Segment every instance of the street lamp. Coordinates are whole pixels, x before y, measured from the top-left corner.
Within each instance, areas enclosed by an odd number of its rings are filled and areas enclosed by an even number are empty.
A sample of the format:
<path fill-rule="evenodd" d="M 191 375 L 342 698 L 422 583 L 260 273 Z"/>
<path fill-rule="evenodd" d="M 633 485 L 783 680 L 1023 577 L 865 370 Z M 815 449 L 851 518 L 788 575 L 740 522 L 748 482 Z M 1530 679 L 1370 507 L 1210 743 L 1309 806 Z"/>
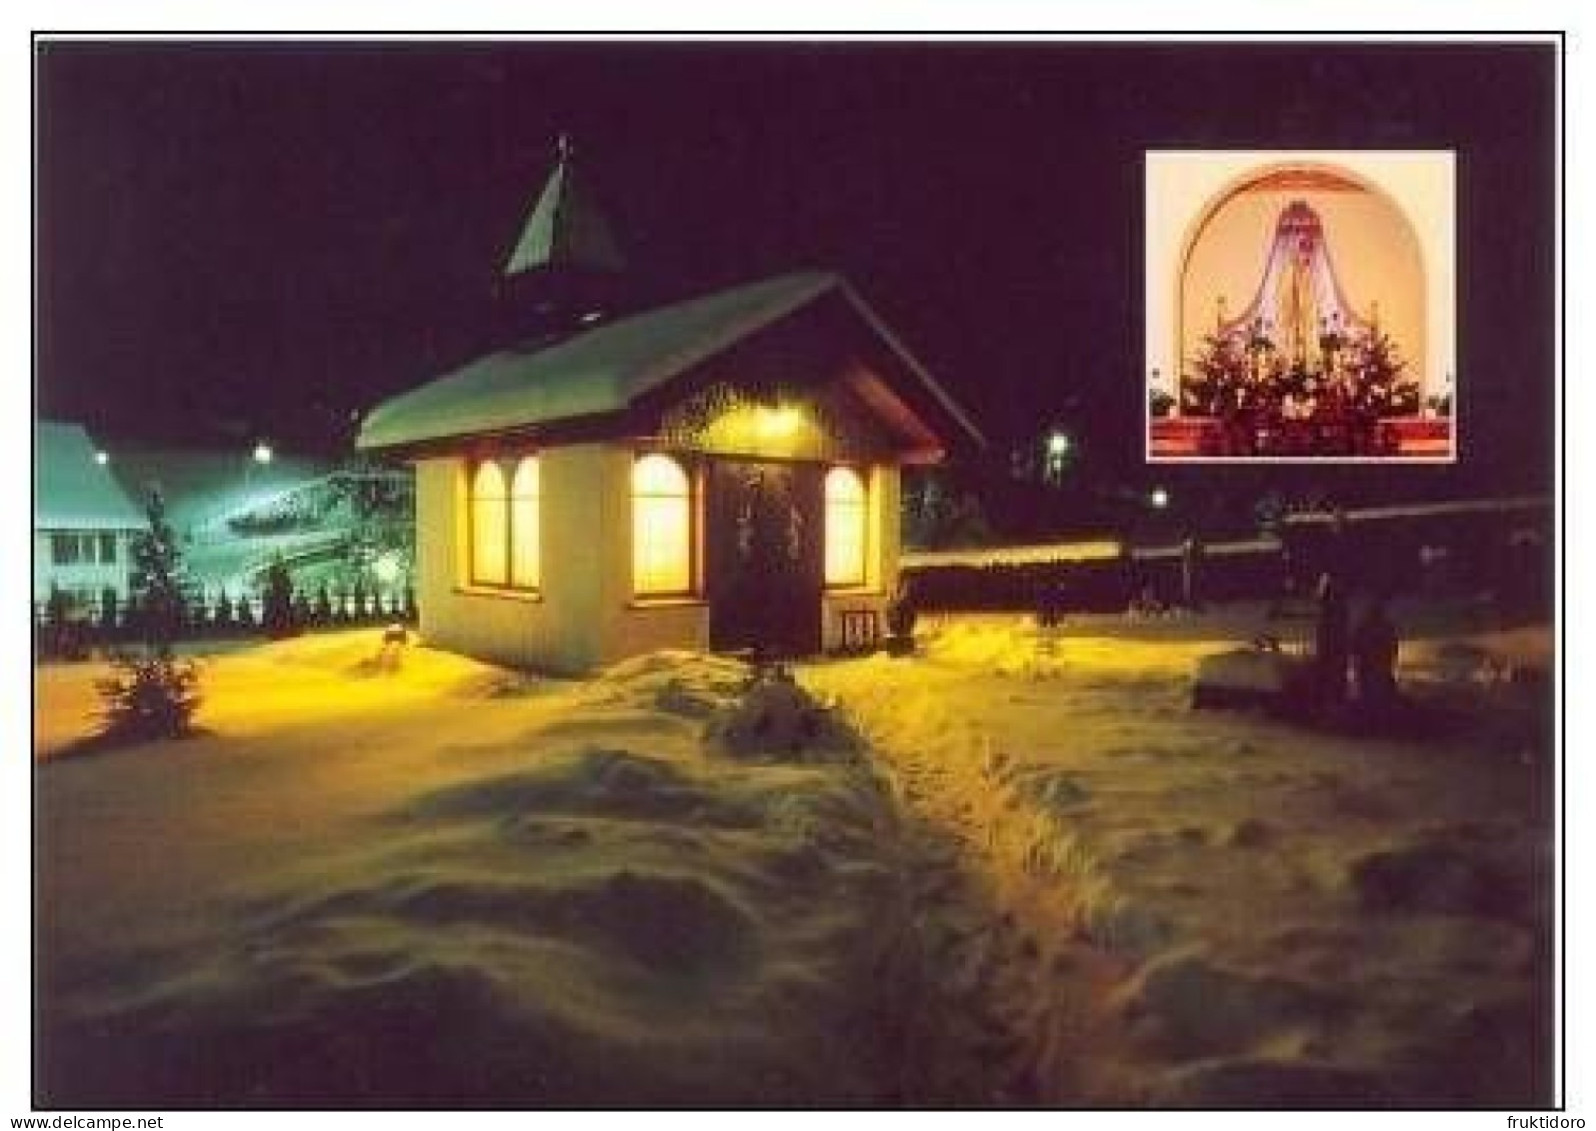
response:
<path fill-rule="evenodd" d="M 1053 430 L 1047 438 L 1047 453 L 1054 459 L 1060 459 L 1069 453 L 1071 446 L 1071 440 L 1068 434 L 1060 430 Z"/>
<path fill-rule="evenodd" d="M 1171 500 L 1168 491 L 1162 487 L 1156 487 L 1149 493 L 1149 501 L 1152 507 L 1162 510 L 1166 508 Z"/>
<path fill-rule="evenodd" d="M 109 462 L 109 454 L 104 450 L 97 450 L 94 457 L 96 463 L 101 466 L 106 466 Z"/>
<path fill-rule="evenodd" d="M 400 579 L 403 569 L 402 560 L 398 554 L 392 551 L 387 551 L 378 555 L 373 562 L 373 572 L 378 581 L 386 586 L 391 586 Z"/>
<path fill-rule="evenodd" d="M 273 450 L 270 445 L 264 442 L 260 442 L 255 445 L 252 454 L 252 458 L 255 463 L 263 465 L 271 463 L 273 456 Z"/>

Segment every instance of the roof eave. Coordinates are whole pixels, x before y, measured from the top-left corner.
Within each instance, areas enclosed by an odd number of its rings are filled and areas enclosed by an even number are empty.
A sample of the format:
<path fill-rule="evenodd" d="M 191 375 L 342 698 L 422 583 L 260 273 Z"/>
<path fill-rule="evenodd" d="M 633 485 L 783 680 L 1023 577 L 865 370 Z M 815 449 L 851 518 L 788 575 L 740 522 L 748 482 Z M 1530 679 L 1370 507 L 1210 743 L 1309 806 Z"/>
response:
<path fill-rule="evenodd" d="M 931 375 L 876 313 L 869 306 L 846 279 L 838 278 L 838 287 L 856 312 L 860 314 L 900 361 L 919 379 L 940 406 L 982 451 L 989 446 L 986 437 L 945 389 Z"/>

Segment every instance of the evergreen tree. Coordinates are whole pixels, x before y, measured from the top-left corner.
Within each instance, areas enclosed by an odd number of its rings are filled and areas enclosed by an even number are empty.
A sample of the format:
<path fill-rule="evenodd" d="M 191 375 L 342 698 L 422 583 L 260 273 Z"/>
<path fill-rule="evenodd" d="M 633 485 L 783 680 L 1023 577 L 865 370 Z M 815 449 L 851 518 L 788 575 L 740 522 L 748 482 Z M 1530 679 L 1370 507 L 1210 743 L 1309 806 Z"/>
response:
<path fill-rule="evenodd" d="M 140 609 L 139 627 L 148 646 L 160 653 L 169 653 L 171 644 L 184 622 L 185 601 L 182 583 L 183 567 L 177 535 L 166 520 L 164 501 L 158 492 L 152 492 L 146 509 L 148 529 L 138 534 L 132 542 L 132 567 L 131 588 Z"/>
<path fill-rule="evenodd" d="M 1205 336 L 1196 355 L 1192 360 L 1181 391 L 1182 411 L 1188 414 L 1206 416 L 1220 416 L 1240 405 L 1248 378 L 1248 362 L 1238 339 L 1234 336 L 1210 334 Z"/>
<path fill-rule="evenodd" d="M 134 739 L 177 736 L 189 732 L 192 716 L 200 702 L 198 665 L 193 660 L 176 660 L 172 654 L 172 642 L 185 625 L 187 604 L 183 588 L 183 566 L 177 537 L 166 519 L 164 503 L 158 492 L 151 495 L 147 508 L 148 528 L 133 540 L 130 610 L 139 610 L 135 624 L 146 645 L 143 656 L 120 654 L 114 658 L 112 674 L 96 684 L 105 706 L 104 732 L 108 737 Z M 203 620 L 203 607 L 195 615 Z"/>
<path fill-rule="evenodd" d="M 263 600 L 262 625 L 270 636 L 279 639 L 293 634 L 294 627 L 292 579 L 286 566 L 279 555 L 268 568 Z"/>
<path fill-rule="evenodd" d="M 234 627 L 234 605 L 225 587 L 220 590 L 218 599 L 213 614 L 212 623 L 219 631 L 225 631 Z"/>
<path fill-rule="evenodd" d="M 1353 408 L 1372 417 L 1414 415 L 1420 410 L 1420 392 L 1417 382 L 1404 376 L 1406 365 L 1389 335 L 1377 327 L 1372 332 L 1355 340 L 1349 359 L 1349 367 L 1353 376 Z"/>
<path fill-rule="evenodd" d="M 116 632 L 118 625 L 119 603 L 115 589 L 107 587 L 102 589 L 99 614 L 99 626 L 103 639 L 108 639 Z"/>
<path fill-rule="evenodd" d="M 316 623 L 323 626 L 331 624 L 333 620 L 333 603 L 327 584 L 324 580 L 318 588 L 314 606 L 314 615 Z"/>

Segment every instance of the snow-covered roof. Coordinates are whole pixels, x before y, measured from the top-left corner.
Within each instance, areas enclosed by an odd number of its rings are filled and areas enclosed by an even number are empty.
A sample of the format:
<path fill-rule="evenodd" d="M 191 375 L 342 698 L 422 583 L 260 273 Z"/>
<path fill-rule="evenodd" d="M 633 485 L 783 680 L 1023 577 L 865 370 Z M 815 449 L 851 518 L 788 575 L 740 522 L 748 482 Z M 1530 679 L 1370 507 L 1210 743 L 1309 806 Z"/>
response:
<path fill-rule="evenodd" d="M 931 396 L 977 441 L 981 434 L 840 276 L 827 272 L 801 272 L 772 278 L 619 319 L 553 343 L 495 352 L 437 380 L 384 402 L 366 417 L 356 444 L 363 449 L 389 448 L 433 440 L 497 432 L 622 411 L 643 394 L 657 388 L 745 338 L 826 295 L 840 294 Z"/>
<path fill-rule="evenodd" d="M 96 446 L 81 425 L 52 422 L 36 422 L 34 430 L 34 526 L 43 529 L 96 530 L 142 529 L 146 524 L 145 514 L 129 497 L 107 466 L 98 462 Z"/>
<path fill-rule="evenodd" d="M 335 469 L 331 462 L 293 456 L 278 451 L 267 465 L 256 462 L 248 448 L 224 449 L 118 448 L 110 465 L 132 496 L 144 499 L 152 490 L 161 492 L 168 521 L 179 531 L 205 527 L 268 505 L 285 494 L 321 479 Z"/>

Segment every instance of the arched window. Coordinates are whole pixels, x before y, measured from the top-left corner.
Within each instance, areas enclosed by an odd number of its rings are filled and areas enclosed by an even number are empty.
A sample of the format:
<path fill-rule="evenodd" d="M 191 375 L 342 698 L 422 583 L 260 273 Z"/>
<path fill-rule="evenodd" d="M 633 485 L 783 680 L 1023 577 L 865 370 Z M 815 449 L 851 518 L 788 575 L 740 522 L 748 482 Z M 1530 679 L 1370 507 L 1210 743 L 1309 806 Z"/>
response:
<path fill-rule="evenodd" d="M 864 585 L 866 578 L 867 524 L 866 488 L 858 472 L 851 468 L 838 466 L 831 469 L 825 477 L 824 486 L 825 519 L 824 576 L 826 585 L 835 587 Z"/>
<path fill-rule="evenodd" d="M 540 541 L 539 518 L 540 488 L 540 467 L 538 457 L 526 456 L 519 460 L 511 483 L 509 524 L 510 542 L 510 584 L 517 588 L 536 589 L 540 586 Z"/>
<path fill-rule="evenodd" d="M 508 500 L 503 472 L 496 462 L 485 461 L 478 465 L 471 481 L 470 508 L 470 578 L 473 582 L 494 585 L 505 585 L 508 579 Z"/>
<path fill-rule="evenodd" d="M 632 475 L 633 511 L 633 589 L 637 595 L 683 595 L 692 591 L 693 552 L 691 481 L 685 469 L 673 458 L 657 453 L 640 456 L 634 464 Z"/>
<path fill-rule="evenodd" d="M 506 477 L 507 461 L 485 460 L 477 464 L 471 476 L 469 506 L 469 580 L 475 584 L 534 590 L 540 585 L 539 532 L 540 478 L 538 457 L 530 455 L 515 461 L 508 483 Z"/>

